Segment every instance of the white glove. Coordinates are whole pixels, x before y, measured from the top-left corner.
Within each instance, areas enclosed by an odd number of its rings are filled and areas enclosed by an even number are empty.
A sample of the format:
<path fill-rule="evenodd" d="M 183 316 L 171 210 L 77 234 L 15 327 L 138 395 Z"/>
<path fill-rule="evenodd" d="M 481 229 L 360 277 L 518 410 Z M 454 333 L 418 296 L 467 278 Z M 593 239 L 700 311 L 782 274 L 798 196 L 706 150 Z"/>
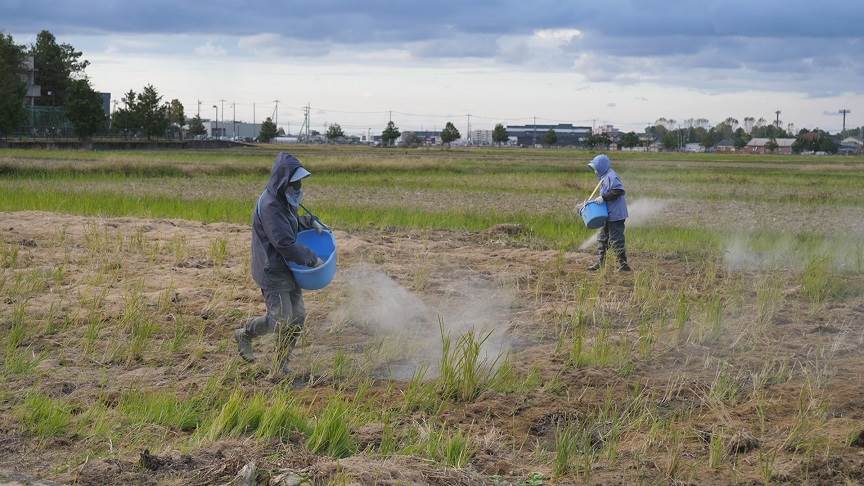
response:
<path fill-rule="evenodd" d="M 315 229 L 318 235 L 323 233 L 325 229 L 322 224 L 318 221 L 317 220 L 313 220 L 312 225 L 313 229 Z"/>
<path fill-rule="evenodd" d="M 602 196 L 599 196 L 592 201 L 599 204 L 604 202 L 604 200 Z"/>
<path fill-rule="evenodd" d="M 323 265 L 324 263 L 324 261 L 319 257 L 317 257 L 316 260 L 314 267 L 319 267 Z"/>

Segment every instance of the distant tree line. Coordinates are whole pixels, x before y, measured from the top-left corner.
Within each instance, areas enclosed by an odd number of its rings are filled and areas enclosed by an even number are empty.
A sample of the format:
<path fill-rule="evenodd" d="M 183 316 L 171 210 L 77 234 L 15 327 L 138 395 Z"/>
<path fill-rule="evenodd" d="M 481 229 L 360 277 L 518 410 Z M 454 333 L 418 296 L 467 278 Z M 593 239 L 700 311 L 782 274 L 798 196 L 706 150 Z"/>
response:
<path fill-rule="evenodd" d="M 72 45 L 58 42 L 51 32 L 44 30 L 37 35 L 35 43 L 30 46 L 18 45 L 10 34 L 0 34 L 0 136 L 5 137 L 27 127 L 34 129 L 25 104 L 28 72 L 27 59 L 32 58 L 33 83 L 41 89 L 32 102 L 33 110 L 57 111 L 62 114 L 76 136 L 84 141 L 97 134 L 110 132 L 127 136 L 166 137 L 181 137 L 186 120 L 183 104 L 176 99 L 163 103 L 162 97 L 152 85 L 146 85 L 140 94 L 130 90 L 123 98 L 123 106 L 110 117 L 106 116 L 102 96 L 94 90 L 85 72 L 90 63 Z M 196 116 L 190 123 L 190 134 L 197 135 L 207 133 L 200 118 Z M 61 127 L 50 127 L 53 131 Z"/>

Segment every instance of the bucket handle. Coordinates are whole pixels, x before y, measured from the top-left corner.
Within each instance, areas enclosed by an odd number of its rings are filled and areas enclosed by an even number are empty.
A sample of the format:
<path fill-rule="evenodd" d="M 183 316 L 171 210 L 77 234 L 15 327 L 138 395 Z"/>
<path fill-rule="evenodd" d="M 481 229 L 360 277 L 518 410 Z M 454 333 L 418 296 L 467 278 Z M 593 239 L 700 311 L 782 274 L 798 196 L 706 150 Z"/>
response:
<path fill-rule="evenodd" d="M 589 197 L 583 202 L 583 206 L 589 201 L 593 199 L 595 195 L 600 188 L 602 183 L 602 179 L 601 181 L 599 181 L 597 185 Z"/>
<path fill-rule="evenodd" d="M 324 228 L 327 230 L 332 232 L 331 228 L 325 224 L 316 216 L 309 210 L 304 206 L 302 204 L 298 205 L 312 218 L 312 220 L 318 223 Z"/>

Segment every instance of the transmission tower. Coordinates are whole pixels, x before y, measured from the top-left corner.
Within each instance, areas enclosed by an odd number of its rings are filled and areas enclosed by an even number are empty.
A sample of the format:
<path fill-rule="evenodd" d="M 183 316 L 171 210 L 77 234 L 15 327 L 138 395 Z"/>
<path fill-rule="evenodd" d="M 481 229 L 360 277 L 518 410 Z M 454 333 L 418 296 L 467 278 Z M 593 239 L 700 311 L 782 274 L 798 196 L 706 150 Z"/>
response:
<path fill-rule="evenodd" d="M 843 127 L 841 134 L 846 131 L 846 115 L 851 113 L 851 110 L 843 108 L 838 111 L 842 115 L 843 119 L 843 123 L 842 127 Z"/>

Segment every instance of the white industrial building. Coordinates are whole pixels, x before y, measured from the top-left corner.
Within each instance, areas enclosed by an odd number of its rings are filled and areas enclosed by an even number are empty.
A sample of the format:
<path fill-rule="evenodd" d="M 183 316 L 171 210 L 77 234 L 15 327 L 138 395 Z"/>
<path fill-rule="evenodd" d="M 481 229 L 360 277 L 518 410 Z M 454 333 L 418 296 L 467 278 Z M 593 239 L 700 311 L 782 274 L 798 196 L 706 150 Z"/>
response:
<path fill-rule="evenodd" d="M 234 139 L 254 139 L 259 136 L 261 129 L 261 123 L 249 123 L 238 121 L 225 121 L 203 120 L 208 138 L 216 138 L 233 140 Z"/>

